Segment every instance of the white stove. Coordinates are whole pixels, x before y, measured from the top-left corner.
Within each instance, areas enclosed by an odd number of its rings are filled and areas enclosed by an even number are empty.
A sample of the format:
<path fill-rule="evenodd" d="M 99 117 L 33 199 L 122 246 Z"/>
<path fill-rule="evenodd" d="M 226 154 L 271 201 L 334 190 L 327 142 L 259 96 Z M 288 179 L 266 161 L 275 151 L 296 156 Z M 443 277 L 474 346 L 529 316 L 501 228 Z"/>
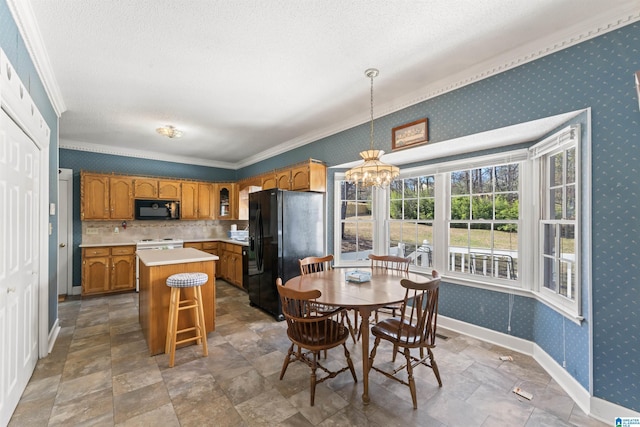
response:
<path fill-rule="evenodd" d="M 184 243 L 182 239 L 165 238 L 163 239 L 143 239 L 135 242 L 137 251 L 142 250 L 168 250 L 182 248 Z M 136 255 L 136 291 L 139 291 L 139 259 Z"/>

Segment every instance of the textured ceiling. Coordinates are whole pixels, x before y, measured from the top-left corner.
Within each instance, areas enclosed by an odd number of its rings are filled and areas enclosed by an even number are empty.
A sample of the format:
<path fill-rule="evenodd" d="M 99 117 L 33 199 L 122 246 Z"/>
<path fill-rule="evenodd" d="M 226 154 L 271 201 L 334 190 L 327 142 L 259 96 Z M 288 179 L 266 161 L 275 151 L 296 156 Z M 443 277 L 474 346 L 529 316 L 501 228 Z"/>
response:
<path fill-rule="evenodd" d="M 35 30 L 26 35 L 29 46 L 41 41 L 48 58 L 39 57 L 38 68 L 51 71 L 46 83 L 60 114 L 60 146 L 157 158 L 236 168 L 367 121 L 369 109 L 369 82 L 363 71 L 371 66 L 381 69 L 375 82 L 376 116 L 392 112 L 493 70 L 551 50 L 577 35 L 606 24 L 616 17 L 638 8 L 638 0 L 428 0 L 415 1 L 363 0 L 204 0 L 198 1 L 158 0 L 127 1 L 83 0 L 27 0 L 31 7 L 14 7 L 18 14 L 31 15 Z M 157 134 L 154 129 L 169 123 L 184 131 L 182 139 L 172 140 Z M 27 15 L 18 18 L 19 22 L 29 21 Z"/>

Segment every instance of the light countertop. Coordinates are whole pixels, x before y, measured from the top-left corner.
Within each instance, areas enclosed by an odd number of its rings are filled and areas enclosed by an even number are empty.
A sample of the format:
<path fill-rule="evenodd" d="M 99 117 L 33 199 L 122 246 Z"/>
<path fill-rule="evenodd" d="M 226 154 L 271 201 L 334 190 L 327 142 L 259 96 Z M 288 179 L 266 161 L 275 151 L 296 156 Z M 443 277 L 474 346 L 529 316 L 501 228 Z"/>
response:
<path fill-rule="evenodd" d="M 217 261 L 220 257 L 192 248 L 178 248 L 180 249 L 162 250 L 148 250 L 136 251 L 136 253 L 142 263 L 149 267 L 176 264 L 205 261 Z"/>
<path fill-rule="evenodd" d="M 137 241 L 131 240 L 130 241 L 110 242 L 85 242 L 81 243 L 78 247 L 93 247 L 116 246 L 135 246 Z M 182 240 L 186 243 L 191 242 L 206 242 L 213 241 L 229 243 L 236 244 L 242 246 L 248 246 L 248 241 L 241 241 L 225 238 L 188 238 Z"/>

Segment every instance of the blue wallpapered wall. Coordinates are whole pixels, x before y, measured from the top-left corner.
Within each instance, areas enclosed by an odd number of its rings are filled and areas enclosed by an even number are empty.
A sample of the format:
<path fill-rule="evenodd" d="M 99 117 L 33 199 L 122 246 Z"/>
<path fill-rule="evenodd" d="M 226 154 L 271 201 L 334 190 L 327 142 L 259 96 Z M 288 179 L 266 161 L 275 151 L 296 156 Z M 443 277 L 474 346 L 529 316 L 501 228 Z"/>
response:
<path fill-rule="evenodd" d="M 5 1 L 0 1 L 0 45 L 35 103 L 51 131 L 49 151 L 49 188 L 48 199 L 50 203 L 57 203 L 58 188 L 57 179 L 58 118 L 51 104 L 22 38 Z M 57 265 L 58 241 L 57 214 L 48 218 L 53 225 L 53 230 L 49 238 L 48 254 L 49 264 L 48 278 L 49 288 L 49 295 L 53 297 L 49 300 L 48 321 L 49 331 L 53 326 L 58 316 L 57 311 Z"/>
<path fill-rule="evenodd" d="M 428 116 L 431 144 L 454 138 L 588 107 L 592 108 L 592 208 L 590 213 L 592 220 L 592 299 L 584 303 L 587 321 L 580 326 L 563 320 L 561 316 L 541 303 L 516 298 L 516 318 L 512 322 L 512 334 L 526 338 L 530 337 L 561 365 L 566 350 L 567 369 L 585 388 L 589 388 L 589 327 L 593 326 L 593 395 L 634 410 L 640 411 L 640 309 L 640 263 L 639 176 L 640 114 L 632 74 L 640 68 L 640 24 L 636 22 L 622 28 L 376 120 L 376 147 L 390 150 L 390 130 L 395 126 Z M 239 171 L 239 177 L 254 175 L 280 165 L 313 157 L 333 166 L 358 157 L 358 152 L 368 145 L 366 124 L 317 141 Z M 441 310 L 499 331 L 504 331 L 504 296 L 492 292 L 443 286 Z M 474 307 L 482 306 L 489 318 L 476 318 L 466 311 L 469 295 L 473 295 Z M 384 69 L 376 84 L 384 85 Z M 332 195 L 328 194 L 328 202 L 332 204 Z M 587 311 L 590 303 L 594 312 Z"/>
<path fill-rule="evenodd" d="M 640 115 L 633 83 L 633 72 L 640 70 L 640 24 L 636 23 L 476 83 L 376 120 L 377 147 L 390 150 L 390 128 L 423 117 L 429 117 L 431 143 L 588 107 L 592 107 L 592 196 L 593 284 L 592 297 L 593 313 L 586 313 L 593 326 L 593 391 L 595 396 L 635 410 L 640 410 L 640 363 L 638 339 L 640 335 L 640 311 L 636 308 L 640 300 L 640 265 L 637 261 L 640 249 L 638 149 L 640 128 Z M 527 298 L 516 297 L 512 322 L 512 334 L 534 340 L 560 364 L 566 351 L 567 369 L 584 387 L 589 387 L 588 344 L 588 323 L 579 326 L 567 321 L 543 304 Z M 358 159 L 357 153 L 368 145 L 368 128 L 364 125 L 340 133 L 240 170 L 238 179 L 312 157 L 335 166 L 347 159 Z M 460 319 L 505 332 L 506 320 L 504 315 L 505 295 L 450 285 L 443 286 L 441 310 L 460 313 Z M 10 37 L 0 34 L 0 46 L 12 42 Z M 151 174 L 164 175 L 161 161 Z M 2 4 L 0 11 L 4 29 L 6 9 Z M 61 150 L 61 162 L 70 153 Z M 376 85 L 384 84 L 384 71 Z M 474 307 L 467 307 L 467 301 L 474 301 Z M 486 316 L 479 316 L 478 306 Z"/>
<path fill-rule="evenodd" d="M 82 242 L 82 225 L 80 219 L 80 170 L 97 172 L 146 176 L 157 176 L 210 181 L 236 181 L 236 172 L 232 170 L 162 161 L 144 159 L 74 150 L 59 149 L 60 167 L 73 170 L 73 278 L 73 284 L 79 284 L 81 276 L 81 250 L 79 246 Z"/>

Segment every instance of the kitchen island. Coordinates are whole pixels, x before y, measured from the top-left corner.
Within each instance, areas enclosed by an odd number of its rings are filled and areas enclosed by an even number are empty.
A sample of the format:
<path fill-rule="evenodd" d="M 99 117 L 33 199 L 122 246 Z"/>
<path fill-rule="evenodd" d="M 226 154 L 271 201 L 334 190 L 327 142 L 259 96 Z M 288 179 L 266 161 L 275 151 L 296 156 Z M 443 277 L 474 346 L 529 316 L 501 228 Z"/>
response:
<path fill-rule="evenodd" d="M 169 309 L 169 303 L 171 290 L 166 284 L 166 279 L 173 274 L 188 272 L 200 272 L 208 274 L 209 280 L 201 287 L 205 320 L 206 331 L 211 332 L 215 330 L 215 263 L 219 257 L 193 248 L 182 248 L 169 250 L 144 250 L 135 252 L 140 261 L 139 266 L 140 287 L 139 292 L 139 321 L 151 355 L 159 354 L 164 352 Z M 180 315 L 178 329 L 183 329 L 194 325 L 193 319 L 186 315 Z M 192 292 L 191 288 L 186 290 L 186 292 Z"/>

